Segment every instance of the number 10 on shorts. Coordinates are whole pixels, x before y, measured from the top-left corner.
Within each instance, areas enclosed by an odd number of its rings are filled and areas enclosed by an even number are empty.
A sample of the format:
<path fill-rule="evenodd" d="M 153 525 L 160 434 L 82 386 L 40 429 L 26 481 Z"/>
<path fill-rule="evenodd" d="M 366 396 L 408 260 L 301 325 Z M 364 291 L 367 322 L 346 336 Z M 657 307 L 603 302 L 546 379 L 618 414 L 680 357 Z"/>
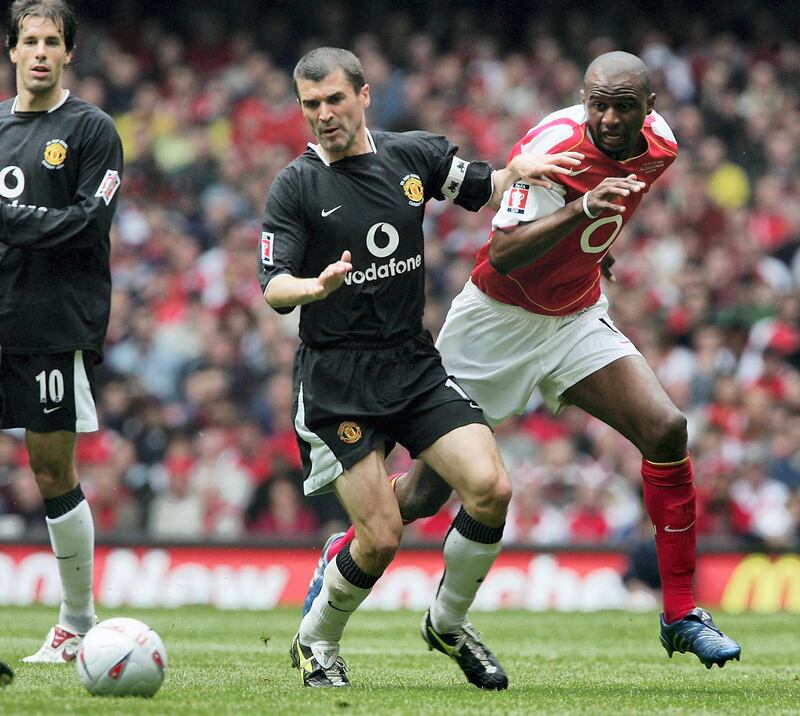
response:
<path fill-rule="evenodd" d="M 34 377 L 39 387 L 39 401 L 44 404 L 48 402 L 48 393 L 50 402 L 59 403 L 63 400 L 64 394 L 64 380 L 62 372 L 57 369 L 49 371 L 49 378 L 46 370 L 42 371 Z"/>

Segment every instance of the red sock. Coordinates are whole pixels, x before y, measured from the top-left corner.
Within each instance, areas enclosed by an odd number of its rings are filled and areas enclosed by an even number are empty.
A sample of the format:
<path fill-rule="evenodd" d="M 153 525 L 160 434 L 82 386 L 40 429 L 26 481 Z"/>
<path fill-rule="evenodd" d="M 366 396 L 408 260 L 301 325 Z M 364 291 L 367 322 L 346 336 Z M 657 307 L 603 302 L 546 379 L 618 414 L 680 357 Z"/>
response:
<path fill-rule="evenodd" d="M 327 552 L 329 561 L 346 545 L 352 542 L 355 536 L 355 529 L 351 524 L 346 532 L 338 539 L 333 542 L 329 547 Z M 404 473 L 395 473 L 388 478 L 393 490 L 395 489 L 396 482 Z M 403 523 L 408 525 L 412 520 L 408 521 L 404 520 Z"/>
<path fill-rule="evenodd" d="M 696 536 L 695 529 L 696 515 L 692 465 L 688 457 L 683 463 L 668 465 L 654 464 L 646 460 L 642 460 L 642 470 L 645 506 L 655 529 L 655 538 L 659 569 L 661 579 L 665 622 L 670 623 L 683 617 L 696 606 L 693 595 L 693 579 L 696 561 Z"/>
<path fill-rule="evenodd" d="M 339 538 L 333 542 L 331 544 L 328 548 L 327 553 L 329 561 L 339 553 L 344 546 L 352 542 L 355 536 L 354 526 L 350 525 L 347 531 Z"/>

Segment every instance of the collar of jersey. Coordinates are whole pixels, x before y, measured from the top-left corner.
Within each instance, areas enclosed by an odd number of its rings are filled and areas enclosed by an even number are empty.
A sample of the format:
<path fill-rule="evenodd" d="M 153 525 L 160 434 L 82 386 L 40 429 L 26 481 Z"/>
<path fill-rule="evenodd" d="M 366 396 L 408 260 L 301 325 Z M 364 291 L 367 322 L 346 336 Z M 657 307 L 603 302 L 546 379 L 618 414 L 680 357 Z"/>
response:
<path fill-rule="evenodd" d="M 330 163 L 322 150 L 320 145 L 309 142 L 308 147 L 314 151 L 326 166 L 330 166 Z M 373 154 L 378 152 L 369 128 L 364 127 Z"/>
<path fill-rule="evenodd" d="M 67 100 L 71 92 L 67 89 L 63 90 L 62 98 L 54 105 L 45 111 L 47 113 L 51 113 L 55 111 L 63 105 Z M 17 95 L 14 99 L 11 110 L 12 115 L 18 112 L 17 107 L 19 96 Z"/>

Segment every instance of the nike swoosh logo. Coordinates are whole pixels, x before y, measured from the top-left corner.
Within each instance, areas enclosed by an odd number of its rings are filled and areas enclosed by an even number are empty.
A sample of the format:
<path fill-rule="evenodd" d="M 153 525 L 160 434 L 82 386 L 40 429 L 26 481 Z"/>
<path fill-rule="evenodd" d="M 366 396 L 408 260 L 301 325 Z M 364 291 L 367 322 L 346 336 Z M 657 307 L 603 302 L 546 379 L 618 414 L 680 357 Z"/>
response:
<path fill-rule="evenodd" d="M 334 606 L 330 600 L 328 600 L 327 604 L 333 609 L 340 612 L 345 613 L 349 613 L 355 610 L 345 610 Z"/>
<path fill-rule="evenodd" d="M 480 407 L 476 402 L 472 401 L 469 402 L 469 407 L 475 409 L 480 409 Z"/>
<path fill-rule="evenodd" d="M 329 210 L 323 210 L 321 211 L 321 215 L 323 218 L 328 216 L 334 212 L 341 208 L 342 204 Z"/>
<path fill-rule="evenodd" d="M 58 410 L 63 406 L 57 406 L 59 407 L 49 408 L 44 408 L 43 411 L 44 414 L 49 414 Z"/>
<path fill-rule="evenodd" d="M 69 559 L 76 557 L 77 557 L 77 553 L 73 553 L 75 554 L 63 556 L 55 555 L 54 555 L 56 559 L 60 560 Z"/>
<path fill-rule="evenodd" d="M 455 648 L 442 640 L 439 635 L 435 633 L 431 627 L 427 627 L 428 634 L 442 647 L 442 652 L 451 657 L 453 657 L 457 652 Z"/>
<path fill-rule="evenodd" d="M 664 527 L 664 532 L 670 532 L 674 533 L 685 532 L 692 528 L 696 522 L 694 521 L 684 528 L 672 528 L 668 525 Z"/>
<path fill-rule="evenodd" d="M 593 165 L 590 165 L 580 170 L 573 170 L 569 172 L 569 176 L 576 176 L 580 174 L 589 170 Z"/>

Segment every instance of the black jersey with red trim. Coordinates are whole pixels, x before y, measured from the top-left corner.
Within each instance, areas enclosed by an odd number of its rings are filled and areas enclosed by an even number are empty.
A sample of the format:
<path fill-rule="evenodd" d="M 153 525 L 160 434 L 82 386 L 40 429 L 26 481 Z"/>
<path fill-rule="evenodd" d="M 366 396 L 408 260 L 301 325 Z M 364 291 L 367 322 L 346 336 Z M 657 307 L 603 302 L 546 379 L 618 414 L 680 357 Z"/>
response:
<path fill-rule="evenodd" d="M 489 201 L 492 191 L 491 166 L 485 162 L 468 162 L 456 156 L 457 147 L 443 137 L 420 131 L 401 133 L 375 131 L 368 134 L 372 151 L 327 164 L 314 144 L 278 174 L 267 198 L 260 249 L 259 272 L 262 290 L 277 275 L 286 274 L 301 277 L 317 277 L 327 265 L 339 260 L 344 250 L 351 251 L 353 268 L 343 285 L 324 299 L 301 306 L 299 333 L 302 342 L 321 347 L 352 344 L 389 344 L 421 332 L 425 293 L 423 217 L 427 200 L 450 198 L 468 210 L 477 211 Z"/>
<path fill-rule="evenodd" d="M 109 233 L 123 169 L 122 145 L 111 117 L 92 105 L 65 92 L 65 98 L 51 110 L 42 112 L 18 112 L 15 98 L 0 103 L 0 348 L 7 353 L 55 353 L 89 349 L 101 356 L 110 310 L 111 281 L 109 264 L 110 242 Z"/>

